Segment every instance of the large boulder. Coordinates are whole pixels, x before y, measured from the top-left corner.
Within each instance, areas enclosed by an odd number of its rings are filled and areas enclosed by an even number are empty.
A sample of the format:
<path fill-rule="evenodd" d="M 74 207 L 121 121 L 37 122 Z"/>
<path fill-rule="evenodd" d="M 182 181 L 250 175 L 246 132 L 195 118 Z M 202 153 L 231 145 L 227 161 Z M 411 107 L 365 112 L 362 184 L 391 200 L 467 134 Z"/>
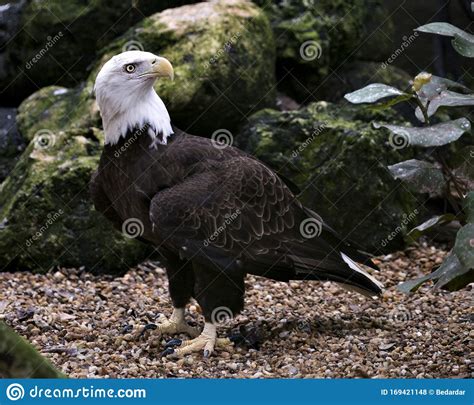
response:
<path fill-rule="evenodd" d="M 34 137 L 9 176 L 0 186 L 0 261 L 3 270 L 14 270 L 31 269 L 41 272 L 46 272 L 54 266 L 77 267 L 85 266 L 89 271 L 119 273 L 128 269 L 150 253 L 150 247 L 133 239 L 126 238 L 114 230 L 109 222 L 93 209 L 89 195 L 88 182 L 97 167 L 101 148 L 102 133 L 97 129 L 85 129 L 54 132 L 49 130 L 38 132 Z"/>
<path fill-rule="evenodd" d="M 370 120 L 397 122 L 400 118 L 393 112 L 376 113 L 349 106 L 344 107 L 319 101 L 297 111 L 286 111 L 264 110 L 251 117 L 248 124 L 237 138 L 238 145 L 258 157 L 300 188 L 302 201 L 317 212 L 345 238 L 353 239 L 369 252 L 380 253 L 403 247 L 403 235 L 407 227 L 417 224 L 418 211 L 415 197 L 390 175 L 386 166 L 411 157 L 413 152 L 408 149 L 396 149 L 390 145 L 386 133 L 370 128 Z"/>
<path fill-rule="evenodd" d="M 388 55 L 389 45 L 385 39 L 390 37 L 393 27 L 383 5 L 383 0 L 295 0 L 289 1 L 257 0 L 269 17 L 276 38 L 277 54 L 277 71 L 280 89 L 300 102 L 305 102 L 322 99 L 318 92 L 320 86 L 334 70 L 349 60 L 360 58 L 366 60 L 384 60 Z M 368 31 L 366 27 L 374 22 L 374 16 L 380 25 L 383 21 L 383 26 L 380 30 Z M 365 52 L 370 46 L 372 50 Z"/>
<path fill-rule="evenodd" d="M 88 183 L 92 173 L 97 166 L 103 142 L 100 117 L 93 96 L 93 82 L 101 63 L 132 40 L 136 46 L 164 55 L 172 61 L 176 70 L 175 82 L 164 81 L 157 83 L 157 90 L 167 104 L 173 121 L 186 129 L 195 119 L 196 128 L 209 135 L 216 129 L 225 128 L 234 130 L 242 117 L 257 108 L 274 103 L 274 51 L 273 38 L 266 16 L 253 4 L 244 0 L 204 3 L 168 10 L 150 17 L 105 49 L 103 59 L 96 63 L 88 80 L 72 89 L 56 86 L 45 87 L 27 98 L 18 109 L 18 128 L 29 144 L 11 173 L 0 187 L 0 261 L 2 268 L 46 271 L 53 266 L 84 267 L 97 272 L 119 272 L 148 257 L 150 251 L 147 245 L 126 238 L 114 230 L 106 219 L 93 209 L 88 190 Z"/>
<path fill-rule="evenodd" d="M 3 105 L 14 105 L 40 87 L 52 84 L 73 85 L 87 77 L 89 64 L 94 60 L 97 50 L 138 22 L 143 18 L 158 11 L 196 1 L 190 0 L 165 0 L 155 1 L 137 0 L 133 1 L 113 0 L 43 0 L 39 1 L 23 0 L 15 0 L 0 7 L 0 85 Z"/>

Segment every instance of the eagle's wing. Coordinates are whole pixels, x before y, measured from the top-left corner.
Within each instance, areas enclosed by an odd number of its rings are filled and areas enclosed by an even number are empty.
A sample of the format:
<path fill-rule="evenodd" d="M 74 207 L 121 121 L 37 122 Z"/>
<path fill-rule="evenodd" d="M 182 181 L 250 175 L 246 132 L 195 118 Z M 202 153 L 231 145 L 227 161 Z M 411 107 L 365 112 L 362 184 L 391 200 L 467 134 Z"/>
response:
<path fill-rule="evenodd" d="M 352 249 L 334 235 L 317 214 L 304 208 L 281 179 L 262 163 L 246 155 L 233 155 L 224 160 L 204 160 L 195 166 L 186 178 L 180 183 L 157 193 L 151 203 L 150 218 L 162 243 L 173 247 L 190 258 L 226 268 L 241 261 L 252 272 L 284 280 L 295 278 L 322 279 L 344 282 L 353 277 L 358 278 L 351 283 L 362 289 L 379 292 L 379 288 L 366 281 L 368 275 L 359 275 L 351 268 L 357 265 L 351 261 L 350 266 L 341 253 Z M 365 262 L 371 262 L 367 257 L 356 253 Z M 311 229 L 304 229 L 305 224 L 309 224 Z"/>
<path fill-rule="evenodd" d="M 294 226 L 303 216 L 302 207 L 281 179 L 265 166 L 257 161 L 247 156 L 234 156 L 227 160 L 221 161 L 206 161 L 199 163 L 183 182 L 159 192 L 153 199 L 151 205 L 151 220 L 155 224 L 157 232 L 164 232 L 170 240 L 176 240 L 186 245 L 187 241 L 201 242 L 203 248 L 209 246 L 217 248 L 234 257 L 259 255 L 278 248 L 287 240 L 304 241 L 300 233 L 294 231 Z"/>

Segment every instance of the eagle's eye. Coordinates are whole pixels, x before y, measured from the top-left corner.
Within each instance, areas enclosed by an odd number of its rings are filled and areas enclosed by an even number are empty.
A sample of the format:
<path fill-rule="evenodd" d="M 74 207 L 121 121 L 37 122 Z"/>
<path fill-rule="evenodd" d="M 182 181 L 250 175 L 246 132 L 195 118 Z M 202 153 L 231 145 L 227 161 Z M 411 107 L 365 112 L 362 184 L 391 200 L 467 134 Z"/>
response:
<path fill-rule="evenodd" d="M 135 66 L 134 64 L 127 64 L 125 67 L 126 72 L 128 73 L 132 73 L 134 72 L 136 67 Z"/>

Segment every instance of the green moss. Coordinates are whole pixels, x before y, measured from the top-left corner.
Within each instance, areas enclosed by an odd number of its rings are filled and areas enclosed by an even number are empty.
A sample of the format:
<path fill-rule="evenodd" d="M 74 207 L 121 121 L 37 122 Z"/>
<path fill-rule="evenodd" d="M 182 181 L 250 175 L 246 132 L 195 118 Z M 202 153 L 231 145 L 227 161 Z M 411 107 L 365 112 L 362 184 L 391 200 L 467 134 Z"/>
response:
<path fill-rule="evenodd" d="M 300 187 L 302 201 L 323 216 L 326 221 L 345 237 L 358 241 L 364 248 L 377 253 L 403 247 L 403 231 L 398 232 L 392 240 L 388 240 L 388 236 L 403 224 L 405 216 L 417 207 L 417 200 L 390 176 L 386 166 L 411 157 L 412 152 L 408 149 L 396 150 L 389 146 L 386 134 L 371 128 L 368 122 L 373 119 L 380 121 L 384 118 L 394 122 L 394 112 L 383 113 L 366 110 L 362 121 L 357 109 L 320 102 L 298 111 L 284 112 L 265 110 L 251 117 L 250 122 L 237 139 L 240 146 L 261 159 Z"/>
<path fill-rule="evenodd" d="M 261 107 L 274 104 L 274 46 L 272 34 L 267 18 L 260 10 L 248 1 L 235 0 L 227 3 L 202 3 L 188 8 L 172 9 L 148 18 L 104 49 L 100 61 L 94 65 L 87 81 L 73 89 L 54 86 L 44 88 L 30 96 L 19 107 L 18 123 L 20 131 L 31 142 L 8 178 L 0 187 L 0 264 L 9 269 L 32 269 L 43 272 L 56 265 L 76 267 L 85 266 L 88 270 L 118 272 L 128 268 L 148 256 L 149 248 L 142 244 L 125 238 L 113 229 L 108 221 L 93 209 L 88 190 L 88 182 L 98 164 L 103 138 L 100 128 L 100 118 L 92 94 L 93 83 L 102 63 L 116 53 L 121 52 L 124 44 L 132 39 L 140 42 L 146 50 L 164 55 L 172 61 L 176 70 L 175 82 L 163 81 L 157 83 L 157 90 L 167 105 L 174 123 L 188 130 L 190 126 L 198 132 L 209 135 L 217 128 L 234 129 L 244 114 Z M 52 217 L 54 221 L 46 227 Z"/>
<path fill-rule="evenodd" d="M 45 133 L 35 136 L 10 175 L 0 186 L 0 216 L 2 223 L 0 230 L 0 261 L 7 270 L 30 269 L 46 273 L 52 266 L 82 267 L 98 272 L 111 272 L 118 273 L 127 269 L 148 255 L 149 249 L 146 245 L 124 238 L 119 232 L 115 231 L 105 218 L 93 209 L 89 194 L 88 185 L 92 174 L 97 167 L 101 146 L 97 140 L 101 137 L 97 130 L 86 129 L 47 133 L 47 143 Z"/>
<path fill-rule="evenodd" d="M 375 14 L 379 19 L 386 14 L 381 0 L 297 0 L 287 1 L 257 0 L 270 19 L 276 40 L 277 50 L 277 70 L 280 86 L 284 92 L 301 102 L 321 99 L 318 93 L 319 89 L 333 70 L 346 63 L 348 59 L 355 58 L 356 53 L 374 41 L 379 41 L 377 45 L 380 51 L 380 40 L 373 36 L 373 31 L 367 32 L 365 27 L 373 21 Z M 390 37 L 391 29 L 390 24 L 384 24 L 385 35 Z M 309 41 L 308 49 L 302 46 Z M 302 53 L 310 56 L 303 58 Z"/>
<path fill-rule="evenodd" d="M 29 97 L 20 105 L 17 118 L 18 126 L 21 133 L 30 141 L 37 133 L 52 131 L 53 132 L 62 130 L 65 128 L 84 128 L 100 125 L 100 117 L 97 110 L 94 107 L 94 101 L 91 93 L 89 89 L 83 89 L 82 86 L 74 89 L 68 89 L 56 86 L 50 86 L 40 90 Z"/>
<path fill-rule="evenodd" d="M 2 51 L 5 57 L 5 75 L 0 82 L 0 87 L 6 87 L 3 94 L 20 101 L 38 87 L 56 83 L 66 86 L 72 86 L 87 76 L 89 66 L 95 58 L 96 51 L 147 16 L 167 8 L 195 2 L 194 0 L 138 1 L 106 0 L 45 0 L 26 2 L 18 25 L 22 29 L 6 45 Z"/>

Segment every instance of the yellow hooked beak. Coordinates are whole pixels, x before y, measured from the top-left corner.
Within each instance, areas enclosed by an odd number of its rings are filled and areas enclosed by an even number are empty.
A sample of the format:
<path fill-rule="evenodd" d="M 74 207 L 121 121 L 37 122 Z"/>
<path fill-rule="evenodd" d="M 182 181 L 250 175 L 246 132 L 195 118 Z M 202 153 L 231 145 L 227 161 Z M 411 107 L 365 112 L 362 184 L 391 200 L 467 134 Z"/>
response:
<path fill-rule="evenodd" d="M 151 62 L 152 66 L 150 71 L 147 72 L 143 75 L 148 75 L 158 77 L 167 77 L 173 80 L 174 78 L 174 71 L 172 66 L 170 62 L 165 58 L 161 57 L 157 57 Z"/>

